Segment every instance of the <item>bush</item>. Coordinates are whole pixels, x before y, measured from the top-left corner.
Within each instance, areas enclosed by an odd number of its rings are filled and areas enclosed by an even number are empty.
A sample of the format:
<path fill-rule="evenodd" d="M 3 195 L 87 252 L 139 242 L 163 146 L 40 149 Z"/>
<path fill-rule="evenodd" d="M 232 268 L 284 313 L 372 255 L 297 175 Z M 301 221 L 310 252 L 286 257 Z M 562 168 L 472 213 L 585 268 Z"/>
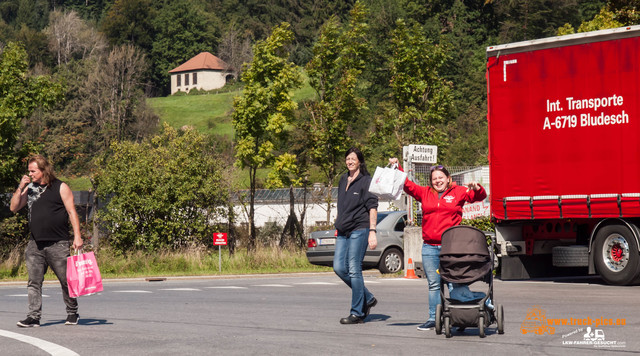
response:
<path fill-rule="evenodd" d="M 461 225 L 465 225 L 472 226 L 479 229 L 478 230 L 495 232 L 495 226 L 493 222 L 491 221 L 490 217 L 477 217 L 479 218 L 471 219 L 472 220 L 467 219 L 463 219 L 461 223 Z"/>
<path fill-rule="evenodd" d="M 222 181 L 223 164 L 209 149 L 204 136 L 189 128 L 179 132 L 165 124 L 162 133 L 141 143 L 125 142 L 114 143 L 109 154 L 96 162 L 99 168 L 94 177 L 99 198 L 106 202 L 106 206 L 97 212 L 97 220 L 107 232 L 109 243 L 116 251 L 143 249 L 152 251 L 162 248 L 174 249 L 210 243 L 213 231 L 221 231 L 215 222 L 221 220 L 228 200 L 228 191 Z"/>

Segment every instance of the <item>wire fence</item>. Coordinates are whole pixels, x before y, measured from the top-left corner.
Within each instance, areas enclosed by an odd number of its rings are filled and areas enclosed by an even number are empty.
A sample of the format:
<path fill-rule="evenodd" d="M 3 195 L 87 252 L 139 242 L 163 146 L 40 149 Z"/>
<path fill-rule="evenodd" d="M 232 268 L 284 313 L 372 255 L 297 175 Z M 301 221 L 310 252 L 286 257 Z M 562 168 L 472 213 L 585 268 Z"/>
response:
<path fill-rule="evenodd" d="M 489 170 L 488 166 L 451 166 L 446 168 L 449 172 L 454 182 L 459 185 L 464 185 L 473 181 L 480 183 L 489 195 L 490 189 Z M 432 164 L 412 163 L 408 175 L 411 180 L 416 183 L 423 186 L 430 186 L 430 175 Z M 409 222 L 415 225 L 421 225 L 422 211 L 421 204 L 407 195 L 407 208 L 409 215 Z"/>

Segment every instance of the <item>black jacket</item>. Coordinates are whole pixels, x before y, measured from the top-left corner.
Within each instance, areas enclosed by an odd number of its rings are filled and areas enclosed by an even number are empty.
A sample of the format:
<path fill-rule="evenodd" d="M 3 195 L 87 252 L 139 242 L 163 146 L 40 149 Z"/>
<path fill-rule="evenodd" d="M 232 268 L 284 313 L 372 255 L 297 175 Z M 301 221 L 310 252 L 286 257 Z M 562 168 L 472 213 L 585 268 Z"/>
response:
<path fill-rule="evenodd" d="M 349 236 L 351 232 L 357 229 L 369 227 L 369 209 L 377 209 L 378 205 L 378 197 L 368 191 L 372 176 L 364 176 L 361 172 L 349 186 L 348 191 L 346 191 L 348 172 L 341 176 L 338 189 L 338 214 L 336 219 L 335 226 L 340 236 Z"/>

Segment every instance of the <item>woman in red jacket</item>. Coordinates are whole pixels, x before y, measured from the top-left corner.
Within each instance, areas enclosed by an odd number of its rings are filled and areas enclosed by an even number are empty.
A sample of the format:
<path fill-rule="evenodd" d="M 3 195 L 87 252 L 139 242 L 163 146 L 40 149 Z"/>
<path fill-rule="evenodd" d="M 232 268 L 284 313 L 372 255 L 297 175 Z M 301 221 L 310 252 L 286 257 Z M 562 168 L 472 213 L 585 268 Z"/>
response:
<path fill-rule="evenodd" d="M 423 239 L 422 256 L 422 261 L 429 288 L 429 316 L 427 321 L 418 327 L 419 330 L 429 330 L 435 328 L 435 312 L 437 304 L 440 304 L 440 276 L 437 270 L 439 266 L 439 255 L 441 247 L 441 235 L 448 228 L 460 224 L 462 217 L 462 208 L 465 203 L 483 201 L 487 195 L 483 187 L 475 182 L 471 182 L 465 187 L 456 185 L 452 180 L 448 170 L 441 165 L 431 166 L 430 175 L 430 186 L 426 187 L 418 185 L 407 178 L 404 187 L 405 192 L 421 203 L 422 207 L 422 235 Z M 389 163 L 397 163 L 397 158 L 392 158 Z"/>

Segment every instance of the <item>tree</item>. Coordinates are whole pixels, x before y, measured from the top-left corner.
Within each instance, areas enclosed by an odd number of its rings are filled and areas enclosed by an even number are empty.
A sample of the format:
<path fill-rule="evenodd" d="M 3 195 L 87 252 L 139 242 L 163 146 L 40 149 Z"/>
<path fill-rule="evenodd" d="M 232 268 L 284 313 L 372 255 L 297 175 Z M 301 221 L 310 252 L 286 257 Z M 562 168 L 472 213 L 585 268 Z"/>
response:
<path fill-rule="evenodd" d="M 23 120 L 27 119 L 35 109 L 41 108 L 51 108 L 60 97 L 61 86 L 53 81 L 47 76 L 41 76 L 33 77 L 28 75 L 27 71 L 28 65 L 26 51 L 18 44 L 10 41 L 0 54 L 0 188 L 4 192 L 15 187 L 16 180 L 24 170 L 24 166 L 21 161 L 31 151 L 35 149 L 32 143 L 19 141 L 23 128 Z"/>
<path fill-rule="evenodd" d="M 161 248 L 172 249 L 203 245 L 208 242 L 217 226 L 215 222 L 222 219 L 228 197 L 222 178 L 223 164 L 210 150 L 205 136 L 198 133 L 193 129 L 178 131 L 165 124 L 162 133 L 138 143 L 128 141 L 114 142 L 108 155 L 101 157 L 96 163 L 98 169 L 93 177 L 98 195 L 107 203 L 104 209 L 98 212 L 97 219 L 109 233 L 108 240 L 113 248 L 121 252 L 136 249 L 157 250 Z"/>
<path fill-rule="evenodd" d="M 49 25 L 45 30 L 49 39 L 49 48 L 56 56 L 58 65 L 68 63 L 76 55 L 82 58 L 98 53 L 106 48 L 106 43 L 103 37 L 94 28 L 87 25 L 83 20 L 79 18 L 76 12 L 72 11 L 64 13 L 60 11 L 53 11 L 50 15 L 50 20 Z"/>
<path fill-rule="evenodd" d="M 109 146 L 112 140 L 118 141 L 126 139 L 139 139 L 144 136 L 146 132 L 137 132 L 133 129 L 138 118 L 135 114 L 136 108 L 144 102 L 143 84 L 142 79 L 147 67 L 145 56 L 132 45 L 117 46 L 110 52 L 109 56 L 100 63 L 100 70 L 90 73 L 88 78 L 89 98 L 93 104 L 89 107 L 91 116 L 97 126 L 105 148 Z"/>
<path fill-rule="evenodd" d="M 366 106 L 366 100 L 359 95 L 360 78 L 366 66 L 370 46 L 367 39 L 368 35 L 366 22 L 367 10 L 359 0 L 351 11 L 349 23 L 342 29 L 337 18 L 333 17 L 323 25 L 319 38 L 313 49 L 314 56 L 307 66 L 310 83 L 318 95 L 318 100 L 306 104 L 312 118 L 305 129 L 308 134 L 308 144 L 311 160 L 320 168 L 328 185 L 327 204 L 327 223 L 330 223 L 331 192 L 340 165 L 343 161 L 343 156 L 353 141 L 351 129 L 357 122 Z"/>
<path fill-rule="evenodd" d="M 402 147 L 411 144 L 429 144 L 441 146 L 446 145 L 446 138 L 442 129 L 442 124 L 450 117 L 452 97 L 451 90 L 451 83 L 442 78 L 439 72 L 448 57 L 442 46 L 432 44 L 424 34 L 417 22 L 408 27 L 404 20 L 398 20 L 396 27 L 392 34 L 392 56 L 390 64 L 391 80 L 389 85 L 392 91 L 392 105 L 388 105 L 386 110 L 376 122 L 375 143 L 387 148 L 387 155 L 396 155 L 402 151 Z"/>
<path fill-rule="evenodd" d="M 116 0 L 110 7 L 101 25 L 102 29 L 109 41 L 113 45 L 132 44 L 148 52 L 151 50 L 154 32 L 153 23 L 156 13 L 152 0 Z"/>
<path fill-rule="evenodd" d="M 240 36 L 240 31 L 232 25 L 222 37 L 218 49 L 218 56 L 229 65 L 229 69 L 233 74 L 235 78 L 239 78 L 241 75 L 241 71 L 244 64 L 250 62 L 253 56 L 251 50 L 251 43 L 249 38 Z"/>
<path fill-rule="evenodd" d="M 153 26 L 155 30 L 155 36 L 150 55 L 151 68 L 153 72 L 152 77 L 157 91 L 166 94 L 170 91 L 169 81 L 170 77 L 168 72 L 185 61 L 204 51 L 212 51 L 217 47 L 218 31 L 213 16 L 201 10 L 202 6 L 194 0 L 164 0 L 161 4 L 153 20 Z"/>
<path fill-rule="evenodd" d="M 288 60 L 289 54 L 287 47 L 291 42 L 293 37 L 289 24 L 283 23 L 273 29 L 272 33 L 267 39 L 257 42 L 253 48 L 254 58 L 245 69 L 241 80 L 246 84 L 241 96 L 234 98 L 232 120 L 236 135 L 235 139 L 236 151 L 236 166 L 249 170 L 250 190 L 249 220 L 250 226 L 250 248 L 254 248 L 256 235 L 254 216 L 255 191 L 257 184 L 256 174 L 258 169 L 270 166 L 274 159 L 274 142 L 283 133 L 285 128 L 290 122 L 297 104 L 292 99 L 291 91 L 301 85 L 301 76 L 294 64 Z"/>
<path fill-rule="evenodd" d="M 304 160 L 299 163 L 296 155 L 289 153 L 284 153 L 275 159 L 276 160 L 269 174 L 266 187 L 271 189 L 285 187 L 289 188 L 289 206 L 290 204 L 289 214 L 281 235 L 280 242 L 280 247 L 286 246 L 286 236 L 288 235 L 293 243 L 301 248 L 305 246 L 304 228 L 301 223 L 304 219 L 306 212 L 306 200 L 307 196 L 306 183 L 308 174 Z M 295 210 L 295 205 L 294 186 L 298 186 L 305 183 L 305 187 L 303 195 L 303 207 L 300 216 L 298 220 Z"/>

